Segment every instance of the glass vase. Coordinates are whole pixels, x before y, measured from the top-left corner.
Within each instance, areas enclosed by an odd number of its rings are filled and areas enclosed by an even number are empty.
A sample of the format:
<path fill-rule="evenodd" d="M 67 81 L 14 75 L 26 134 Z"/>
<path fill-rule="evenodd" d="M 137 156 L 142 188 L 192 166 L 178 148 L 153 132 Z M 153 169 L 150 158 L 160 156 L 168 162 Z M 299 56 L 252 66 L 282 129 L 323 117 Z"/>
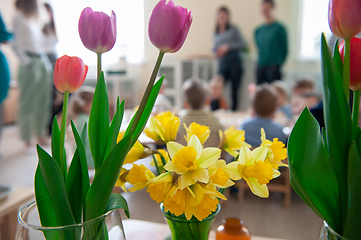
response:
<path fill-rule="evenodd" d="M 169 212 L 164 212 L 163 204 L 161 204 L 161 209 L 164 215 L 169 227 L 171 231 L 171 237 L 165 239 L 169 240 L 209 240 L 209 234 L 216 216 L 220 210 L 220 206 L 219 204 L 217 210 L 201 221 L 200 221 L 193 217 L 188 221 L 183 214 L 179 216 L 175 216 L 175 215 Z"/>
<path fill-rule="evenodd" d="M 337 233 L 330 227 L 328 225 L 324 220 L 322 226 L 319 240 L 348 240 L 348 239 L 342 236 Z"/>
<path fill-rule="evenodd" d="M 125 237 L 121 220 L 120 213 L 118 209 L 110 211 L 92 220 L 80 224 L 76 224 L 58 227 L 42 227 L 40 223 L 36 202 L 33 202 L 21 208 L 21 209 L 18 215 L 18 223 L 15 240 L 96 240 L 125 240 Z"/>

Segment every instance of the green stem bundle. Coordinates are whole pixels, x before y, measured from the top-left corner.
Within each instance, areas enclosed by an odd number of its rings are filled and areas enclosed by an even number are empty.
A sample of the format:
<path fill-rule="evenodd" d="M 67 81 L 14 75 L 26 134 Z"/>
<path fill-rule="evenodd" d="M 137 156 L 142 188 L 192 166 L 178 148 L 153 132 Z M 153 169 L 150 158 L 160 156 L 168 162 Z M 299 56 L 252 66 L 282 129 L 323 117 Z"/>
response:
<path fill-rule="evenodd" d="M 344 54 L 343 74 L 343 85 L 345 93 L 346 99 L 349 99 L 349 95 L 350 77 L 350 57 L 351 43 L 351 39 L 345 39 Z"/>
<path fill-rule="evenodd" d="M 354 91 L 353 100 L 352 120 L 352 126 L 353 140 L 357 141 L 358 123 L 359 114 L 360 100 L 360 90 L 356 90 L 358 91 Z"/>

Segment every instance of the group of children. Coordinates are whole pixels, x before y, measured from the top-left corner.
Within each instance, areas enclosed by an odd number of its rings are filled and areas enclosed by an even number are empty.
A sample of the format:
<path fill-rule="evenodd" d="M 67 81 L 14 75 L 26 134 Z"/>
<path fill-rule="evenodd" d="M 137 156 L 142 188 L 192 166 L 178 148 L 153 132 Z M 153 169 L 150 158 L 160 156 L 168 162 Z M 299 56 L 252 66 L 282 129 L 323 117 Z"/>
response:
<path fill-rule="evenodd" d="M 282 126 L 275 121 L 275 116 L 280 115 L 287 119 L 287 126 L 291 128 L 302 111 L 307 106 L 323 127 L 323 123 L 322 102 L 314 86 L 313 81 L 306 79 L 301 79 L 296 81 L 292 90 L 292 97 L 290 101 L 290 91 L 285 83 L 281 81 L 275 81 L 270 84 L 264 83 L 257 86 L 253 85 L 249 85 L 250 105 L 250 117 L 236 128 L 245 130 L 245 141 L 252 146 L 259 146 L 261 143 L 260 137 L 261 133 L 259 129 L 264 128 L 268 140 L 269 139 L 277 138 L 287 145 L 287 137 L 283 130 L 285 126 Z M 223 86 L 224 82 L 221 76 L 216 76 L 208 83 L 209 89 L 204 81 L 192 78 L 185 81 L 182 88 L 183 95 L 185 99 L 185 105 L 188 109 L 186 114 L 182 117 L 176 141 L 184 145 L 186 144 L 183 136 L 186 135 L 183 123 L 188 126 L 193 122 L 208 126 L 211 133 L 205 147 L 219 147 L 219 130 L 224 130 L 218 118 L 209 110 L 227 109 L 227 103 L 223 96 Z M 70 102 L 70 116 L 75 119 L 78 130 L 81 131 L 87 121 L 88 121 L 95 88 L 89 87 L 81 87 L 78 91 L 71 95 Z M 171 110 L 169 100 L 167 100 L 166 109 L 163 103 L 166 98 L 162 90 L 160 97 L 156 103 L 154 114 L 163 111 Z M 89 166 L 93 166 L 89 146 L 87 146 L 87 154 L 89 158 Z"/>

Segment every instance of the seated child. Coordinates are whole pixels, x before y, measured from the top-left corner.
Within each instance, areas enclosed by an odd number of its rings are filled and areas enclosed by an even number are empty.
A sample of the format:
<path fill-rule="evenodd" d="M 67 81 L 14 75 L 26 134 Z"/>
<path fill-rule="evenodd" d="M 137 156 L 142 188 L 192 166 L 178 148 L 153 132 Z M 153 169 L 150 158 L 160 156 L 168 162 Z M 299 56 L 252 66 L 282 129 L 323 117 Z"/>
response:
<path fill-rule="evenodd" d="M 282 81 L 278 80 L 274 81 L 273 80 L 272 84 L 275 88 L 278 94 L 278 98 L 277 111 L 282 112 L 288 119 L 292 119 L 292 110 L 291 105 L 288 100 L 288 88 L 286 84 Z"/>
<path fill-rule="evenodd" d="M 224 80 L 222 76 L 220 75 L 216 75 L 210 80 L 209 84 L 210 88 L 210 99 L 207 101 L 209 101 L 210 109 L 213 111 L 220 109 L 228 109 L 228 107 L 226 101 L 223 96 L 224 84 Z"/>
<path fill-rule="evenodd" d="M 82 86 L 75 92 L 71 95 L 70 100 L 70 111 L 69 115 L 74 121 L 79 134 L 81 134 L 85 124 L 88 124 L 91 107 L 95 89 L 89 86 Z M 85 147 L 86 153 L 87 158 L 88 168 L 94 168 L 94 163 L 88 141 Z M 88 130 L 86 129 L 86 130 L 88 134 Z"/>
<path fill-rule="evenodd" d="M 313 81 L 307 78 L 301 78 L 297 80 L 296 80 L 294 84 L 292 89 L 293 95 L 298 95 L 302 93 L 307 91 L 311 91 L 315 90 L 314 84 Z"/>
<path fill-rule="evenodd" d="M 204 147 L 218 147 L 220 142 L 219 135 L 219 130 L 222 130 L 222 127 L 219 121 L 212 113 L 207 111 L 203 109 L 205 105 L 207 94 L 203 84 L 201 80 L 191 78 L 185 81 L 183 85 L 183 92 L 186 100 L 190 108 L 184 116 L 180 120 L 180 125 L 177 136 L 177 142 L 186 145 L 184 137 L 187 134 L 183 126 L 183 122 L 188 127 L 191 123 L 195 122 L 199 124 L 208 126 L 210 131 L 210 136 L 206 142 L 205 141 Z"/>
<path fill-rule="evenodd" d="M 247 121 L 242 124 L 241 129 L 245 130 L 245 141 L 251 145 L 255 147 L 261 145 L 261 128 L 264 128 L 266 135 L 267 139 L 273 140 L 273 138 L 277 138 L 281 141 L 286 144 L 288 140 L 283 132 L 283 127 L 274 122 L 273 120 L 277 106 L 277 92 L 275 88 L 271 85 L 267 83 L 263 83 L 265 84 L 258 85 L 256 91 L 254 95 L 251 103 L 255 116 L 251 119 Z"/>

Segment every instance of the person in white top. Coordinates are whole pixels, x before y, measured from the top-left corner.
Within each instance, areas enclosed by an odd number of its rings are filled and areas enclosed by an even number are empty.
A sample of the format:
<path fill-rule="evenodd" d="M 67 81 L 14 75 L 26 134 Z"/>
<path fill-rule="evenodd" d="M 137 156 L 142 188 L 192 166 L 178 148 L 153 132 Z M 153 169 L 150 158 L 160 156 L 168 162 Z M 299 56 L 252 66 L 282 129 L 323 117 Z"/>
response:
<path fill-rule="evenodd" d="M 32 150 L 31 145 L 31 138 L 34 133 L 37 137 L 38 144 L 46 144 L 47 140 L 44 136 L 47 125 L 50 115 L 51 108 L 50 104 L 52 71 L 50 62 L 43 48 L 43 36 L 41 24 L 39 16 L 39 8 L 36 0 L 17 0 L 15 4 L 17 10 L 14 17 L 13 22 L 14 37 L 13 48 L 20 60 L 18 72 L 18 82 L 20 93 L 18 123 L 20 127 L 21 136 L 29 150 Z"/>

